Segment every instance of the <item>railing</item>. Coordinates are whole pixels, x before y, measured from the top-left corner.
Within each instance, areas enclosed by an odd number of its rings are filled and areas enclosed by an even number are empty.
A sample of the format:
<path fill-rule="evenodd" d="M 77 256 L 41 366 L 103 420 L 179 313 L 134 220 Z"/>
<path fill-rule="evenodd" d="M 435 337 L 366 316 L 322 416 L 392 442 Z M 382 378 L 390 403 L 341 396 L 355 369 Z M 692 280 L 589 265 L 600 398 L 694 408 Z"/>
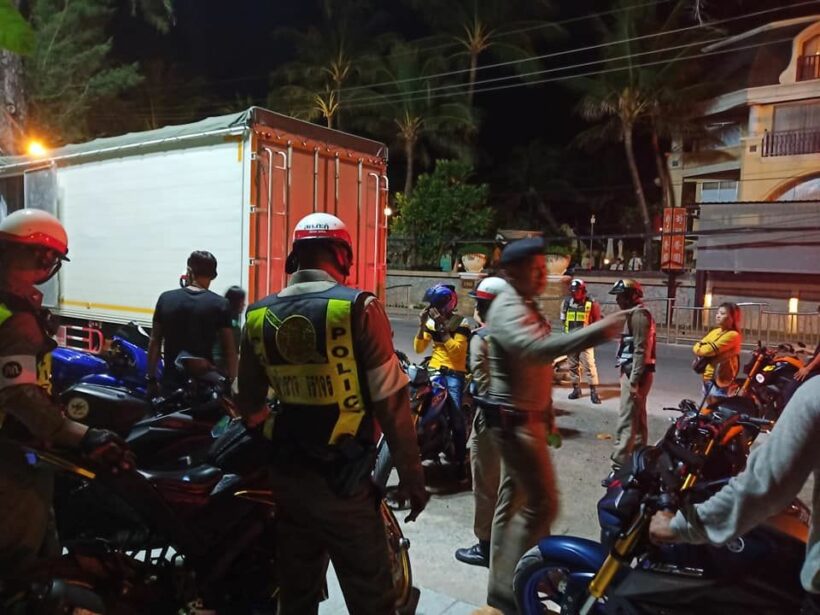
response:
<path fill-rule="evenodd" d="M 667 329 L 667 343 L 692 343 L 703 338 L 707 332 L 716 327 L 715 316 L 718 306 L 710 307 L 675 306 L 671 308 L 672 314 Z M 764 309 L 767 303 L 738 303 L 741 313 L 741 333 L 746 346 L 756 346 L 757 340 L 763 340 Z"/>
<path fill-rule="evenodd" d="M 820 78 L 820 55 L 812 54 L 814 55 L 799 56 L 797 63 L 797 81 L 803 81 L 812 80 Z"/>
<path fill-rule="evenodd" d="M 99 329 L 91 327 L 85 327 L 73 325 L 65 325 L 59 327 L 56 335 L 56 340 L 59 346 L 87 352 L 95 354 L 99 354 L 105 348 L 105 338 L 103 332 Z"/>
<path fill-rule="evenodd" d="M 769 157 L 808 154 L 816 153 L 820 152 L 820 130 L 796 130 L 792 131 L 767 132 L 762 141 L 762 157 Z"/>

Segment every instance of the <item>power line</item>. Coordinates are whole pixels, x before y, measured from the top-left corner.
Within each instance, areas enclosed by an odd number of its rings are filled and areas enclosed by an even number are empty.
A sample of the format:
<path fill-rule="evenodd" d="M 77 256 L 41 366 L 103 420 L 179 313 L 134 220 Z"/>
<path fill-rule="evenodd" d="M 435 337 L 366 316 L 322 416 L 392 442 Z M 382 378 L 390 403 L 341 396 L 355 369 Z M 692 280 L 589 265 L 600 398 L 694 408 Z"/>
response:
<path fill-rule="evenodd" d="M 569 75 L 505 85 L 474 89 L 474 93 L 478 93 L 504 90 L 543 84 L 583 77 L 588 77 L 634 69 L 694 59 L 699 59 L 705 57 L 761 47 L 789 41 L 793 39 L 786 38 L 768 42 L 702 53 L 693 55 L 636 64 Z M 435 94 L 428 96 L 424 96 L 393 100 L 388 98 L 373 99 L 373 102 L 365 102 L 348 105 L 347 109 L 365 107 L 388 102 L 400 102 L 405 103 L 439 98 L 463 94 L 466 90 L 456 92 Z"/>
<path fill-rule="evenodd" d="M 519 64 L 527 62 L 573 54 L 677 33 L 705 28 L 780 11 L 784 8 L 795 8 L 807 5 L 817 4 L 817 0 L 808 0 L 783 7 L 778 7 L 720 20 L 706 24 L 701 24 L 679 28 L 663 32 L 631 37 L 615 41 L 544 54 L 527 58 L 480 66 L 478 70 L 490 69 Z M 379 83 L 341 88 L 338 92 L 342 94 L 361 90 L 417 81 L 427 81 L 443 77 L 464 74 L 471 69 L 459 69 L 424 76 L 380 82 Z M 474 85 L 513 79 L 575 68 L 614 60 L 610 58 L 562 67 L 557 67 L 523 74 L 476 81 Z M 690 46 L 715 42 L 723 39 L 711 39 L 707 41 L 698 41 L 687 44 L 621 56 L 618 59 L 663 52 Z M 647 3 L 600 13 L 605 14 L 625 11 L 650 5 L 655 3 Z M 426 92 L 428 90 L 416 90 L 408 92 L 391 94 L 387 96 L 401 97 L 416 93 Z M 232 101 L 215 101 L 205 106 L 208 108 L 221 107 Z M 432 88 L 432 90 L 455 88 L 468 84 L 453 84 Z M 166 109 L 187 108 L 184 104 L 165 106 Z M 591 18 L 597 14 L 591 14 L 574 20 Z M 342 107 L 348 109 L 358 104 L 352 103 Z M 303 113 L 314 110 L 306 108 Z"/>
<path fill-rule="evenodd" d="M 719 25 L 784 10 L 782 6 L 771 9 L 767 9 L 756 12 L 715 21 L 708 24 L 700 24 L 649 34 L 626 38 L 615 41 L 603 43 L 539 55 L 517 60 L 506 61 L 477 67 L 477 70 L 481 70 L 504 67 L 534 61 L 546 59 L 587 51 L 653 38 Z M 410 82 L 428 80 L 471 72 L 471 68 L 465 68 L 418 77 L 409 78 L 347 88 L 340 88 L 337 92 L 344 93 L 359 90 Z M 797 7 L 812 4 L 817 4 L 817 0 L 808 0 L 790 6 Z M 696 41 L 689 45 L 707 44 L 728 38 L 724 37 L 710 41 Z"/>

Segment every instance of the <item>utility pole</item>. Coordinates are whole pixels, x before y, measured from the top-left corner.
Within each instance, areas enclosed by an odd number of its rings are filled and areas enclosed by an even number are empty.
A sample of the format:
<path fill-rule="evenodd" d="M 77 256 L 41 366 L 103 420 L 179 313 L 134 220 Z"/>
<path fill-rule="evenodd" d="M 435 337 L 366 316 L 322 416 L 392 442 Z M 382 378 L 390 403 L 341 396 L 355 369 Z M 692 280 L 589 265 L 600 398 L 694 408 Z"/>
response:
<path fill-rule="evenodd" d="M 590 246 L 589 250 L 590 254 L 590 269 L 594 269 L 593 243 L 594 235 L 594 226 L 596 221 L 596 217 L 593 213 L 590 218 Z"/>

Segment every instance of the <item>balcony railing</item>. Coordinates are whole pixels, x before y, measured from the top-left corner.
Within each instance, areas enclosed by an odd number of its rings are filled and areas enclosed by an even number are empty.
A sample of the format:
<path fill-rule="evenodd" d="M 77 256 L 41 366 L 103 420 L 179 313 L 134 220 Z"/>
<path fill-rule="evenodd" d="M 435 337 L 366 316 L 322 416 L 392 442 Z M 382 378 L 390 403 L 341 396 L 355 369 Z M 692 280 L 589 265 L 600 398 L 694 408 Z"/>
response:
<path fill-rule="evenodd" d="M 797 64 L 797 81 L 804 81 L 818 79 L 820 78 L 820 55 L 814 54 L 813 55 L 799 56 Z"/>
<path fill-rule="evenodd" d="M 802 130 L 771 132 L 765 134 L 762 143 L 762 157 L 768 157 L 811 154 L 820 152 L 820 129 L 814 130 Z"/>

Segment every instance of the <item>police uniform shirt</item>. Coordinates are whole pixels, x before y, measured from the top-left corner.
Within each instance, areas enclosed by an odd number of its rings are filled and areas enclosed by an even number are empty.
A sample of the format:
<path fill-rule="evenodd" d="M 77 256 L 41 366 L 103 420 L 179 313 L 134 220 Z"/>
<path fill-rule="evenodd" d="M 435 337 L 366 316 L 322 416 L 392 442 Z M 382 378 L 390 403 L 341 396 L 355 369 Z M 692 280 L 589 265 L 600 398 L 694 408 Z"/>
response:
<path fill-rule="evenodd" d="M 36 315 L 41 306 L 42 295 L 34 289 L 26 290 L 5 288 L 0 299 L 12 313 L 0 327 L 0 413 L 13 417 L 26 428 L 31 435 L 40 440 L 50 440 L 62 427 L 65 420 L 59 409 L 51 400 L 48 393 L 50 386 L 50 372 L 46 369 L 49 362 L 47 356 L 56 345 L 46 334 Z"/>
<path fill-rule="evenodd" d="M 365 382 L 370 400 L 376 402 L 386 399 L 408 385 L 408 380 L 401 368 L 393 348 L 392 331 L 388 318 L 381 304 L 373 297 L 369 297 L 361 314 L 355 315 L 361 320 L 354 329 L 359 331 L 359 337 L 355 341 Z M 239 376 L 240 384 L 238 401 L 241 408 L 253 410 L 260 407 L 267 395 L 269 381 L 263 366 L 257 360 L 248 360 L 254 353 L 247 336 L 243 336 L 240 354 Z M 303 294 L 325 292 L 338 283 L 327 273 L 321 270 L 301 270 L 291 276 L 288 286 L 279 293 L 280 298 Z"/>

